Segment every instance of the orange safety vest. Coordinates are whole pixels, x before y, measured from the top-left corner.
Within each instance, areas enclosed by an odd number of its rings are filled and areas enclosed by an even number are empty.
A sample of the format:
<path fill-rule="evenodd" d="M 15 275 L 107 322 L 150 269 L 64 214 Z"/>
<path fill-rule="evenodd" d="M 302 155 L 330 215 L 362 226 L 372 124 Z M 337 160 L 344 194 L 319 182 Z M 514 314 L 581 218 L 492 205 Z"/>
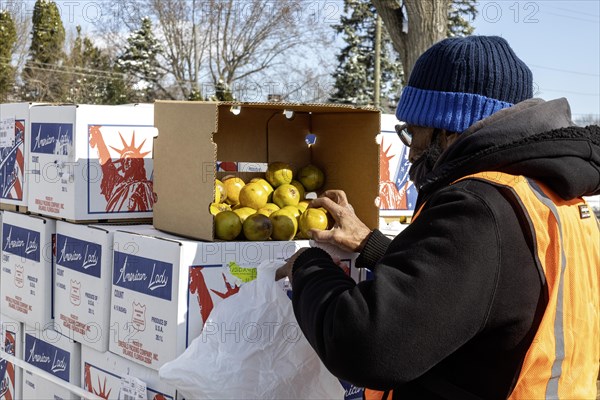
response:
<path fill-rule="evenodd" d="M 510 189 L 519 201 L 530 223 L 534 239 L 536 263 L 543 274 L 548 300 L 547 306 L 533 341 L 526 354 L 517 382 L 509 399 L 591 399 L 596 397 L 596 381 L 599 369 L 600 351 L 600 225 L 584 199 L 564 200 L 543 185 L 527 178 L 498 172 L 484 172 L 461 178 L 455 182 L 467 179 L 477 179 Z M 384 393 L 365 389 L 365 399 L 382 399 Z M 421 206 L 414 218 L 421 212 Z"/>

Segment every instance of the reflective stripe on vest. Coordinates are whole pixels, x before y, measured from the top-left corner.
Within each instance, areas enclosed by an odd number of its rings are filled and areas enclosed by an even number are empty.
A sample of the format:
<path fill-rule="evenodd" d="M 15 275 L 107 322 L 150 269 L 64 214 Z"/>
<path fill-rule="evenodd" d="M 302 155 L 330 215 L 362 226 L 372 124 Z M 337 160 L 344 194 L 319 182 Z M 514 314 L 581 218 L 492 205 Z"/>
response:
<path fill-rule="evenodd" d="M 525 357 L 520 374 L 510 399 L 592 399 L 596 397 L 596 381 L 598 374 L 600 351 L 600 232 L 597 220 L 583 199 L 563 200 L 546 187 L 524 177 L 494 172 L 485 172 L 459 179 L 478 179 L 510 189 L 516 196 L 532 226 L 535 250 L 546 280 L 548 303 L 538 329 Z"/>

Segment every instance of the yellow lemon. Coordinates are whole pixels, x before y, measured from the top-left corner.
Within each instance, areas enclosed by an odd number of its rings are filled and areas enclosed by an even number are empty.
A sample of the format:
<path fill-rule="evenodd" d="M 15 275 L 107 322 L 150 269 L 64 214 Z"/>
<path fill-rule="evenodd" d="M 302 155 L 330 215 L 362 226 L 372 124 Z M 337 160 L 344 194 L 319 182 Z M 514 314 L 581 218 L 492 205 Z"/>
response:
<path fill-rule="evenodd" d="M 267 203 L 265 206 L 258 210 L 258 214 L 262 214 L 268 217 L 272 213 L 280 209 L 280 207 L 273 203 Z"/>
<path fill-rule="evenodd" d="M 263 207 L 267 204 L 268 194 L 263 185 L 257 182 L 251 182 L 242 187 L 239 194 L 239 203 L 243 206 L 252 208 L 257 210 Z"/>
<path fill-rule="evenodd" d="M 250 182 L 253 183 L 258 183 L 262 185 L 269 194 L 271 194 L 274 190 L 272 186 L 266 180 L 262 178 L 252 178 Z"/>
<path fill-rule="evenodd" d="M 233 209 L 233 212 L 237 214 L 239 217 L 242 223 L 251 215 L 255 214 L 256 210 L 252 208 L 248 207 L 241 207 Z"/>
<path fill-rule="evenodd" d="M 247 240 L 256 241 L 265 241 L 269 239 L 272 233 L 273 225 L 271 221 L 267 216 L 257 213 L 247 217 L 243 224 L 243 231 L 244 235 Z"/>
<path fill-rule="evenodd" d="M 235 212 L 231 211 L 224 211 L 214 216 L 215 236 L 222 240 L 233 240 L 241 233 L 242 229 L 242 223 L 239 217 Z"/>
<path fill-rule="evenodd" d="M 301 182 L 300 182 L 296 180 L 292 180 L 291 184 L 297 188 L 299 192 L 300 200 L 301 201 L 305 199 L 305 189 Z"/>
<path fill-rule="evenodd" d="M 231 207 L 227 204 L 221 203 L 215 203 L 211 203 L 211 204 L 209 209 L 211 214 L 215 216 L 221 212 L 226 211 L 230 211 Z"/>
<path fill-rule="evenodd" d="M 301 200 L 298 204 L 298 206 L 297 206 L 301 213 L 302 213 L 307 209 L 310 202 L 309 200 Z"/>
<path fill-rule="evenodd" d="M 245 183 L 241 178 L 235 177 L 231 177 L 223 181 L 226 191 L 226 202 L 231 205 L 235 205 L 239 203 L 239 195 L 241 190 Z"/>
<path fill-rule="evenodd" d="M 265 174 L 266 180 L 271 184 L 274 189 L 284 184 L 289 184 L 293 179 L 293 171 L 291 165 L 287 163 L 281 162 L 274 162 L 269 164 L 267 170 Z"/>
<path fill-rule="evenodd" d="M 282 208 L 280 209 L 287 210 L 292 214 L 298 219 L 300 217 L 301 213 L 297 206 L 293 206 L 289 205 L 291 206 L 285 206 Z"/>
<path fill-rule="evenodd" d="M 293 214 L 286 210 L 282 209 L 274 212 L 270 215 L 269 219 L 271 220 L 273 227 L 271 238 L 274 240 L 283 241 L 292 240 L 296 234 L 298 227 L 297 219 Z"/>
<path fill-rule="evenodd" d="M 216 178 L 215 183 L 215 203 L 220 203 L 225 201 L 227 197 L 226 190 L 225 186 L 224 186 L 223 182 Z"/>
<path fill-rule="evenodd" d="M 328 220 L 327 216 L 325 212 L 319 209 L 313 208 L 308 208 L 302 214 L 299 219 L 299 229 L 303 237 L 310 237 L 308 232 L 312 229 L 316 229 L 323 230 L 327 229 L 328 224 Z"/>
<path fill-rule="evenodd" d="M 324 180 L 324 175 L 322 171 L 317 167 L 311 164 L 301 168 L 298 172 L 298 179 L 302 184 L 306 190 L 306 191 L 311 192 L 319 189 L 323 186 Z"/>
<path fill-rule="evenodd" d="M 294 186 L 290 184 L 284 184 L 275 189 L 273 196 L 273 202 L 282 208 L 288 205 L 296 206 L 300 200 L 300 195 L 298 189 Z"/>

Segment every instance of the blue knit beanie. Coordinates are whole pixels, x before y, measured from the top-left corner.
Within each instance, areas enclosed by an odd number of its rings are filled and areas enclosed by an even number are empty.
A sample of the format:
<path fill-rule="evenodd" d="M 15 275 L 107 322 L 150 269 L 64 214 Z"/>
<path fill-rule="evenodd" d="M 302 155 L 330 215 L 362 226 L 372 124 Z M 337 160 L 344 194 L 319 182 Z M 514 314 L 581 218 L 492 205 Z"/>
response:
<path fill-rule="evenodd" d="M 525 63 L 517 57 L 505 39 L 494 36 L 470 36 L 466 37 L 445 39 L 435 44 L 419 57 L 415 64 L 407 86 L 403 91 L 396 112 L 397 119 L 412 125 L 444 129 L 451 132 L 462 132 L 476 122 L 487 117 L 500 110 L 532 97 L 533 87 L 532 73 Z"/>

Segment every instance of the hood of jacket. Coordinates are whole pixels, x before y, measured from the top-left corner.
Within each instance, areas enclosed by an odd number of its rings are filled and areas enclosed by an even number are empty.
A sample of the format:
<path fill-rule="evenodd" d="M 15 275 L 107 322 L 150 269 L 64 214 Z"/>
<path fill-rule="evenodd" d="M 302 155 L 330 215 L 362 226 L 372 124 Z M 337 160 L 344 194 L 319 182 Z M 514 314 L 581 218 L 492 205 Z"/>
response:
<path fill-rule="evenodd" d="M 549 101 L 538 99 L 530 99 L 498 112 L 487 118 L 478 122 L 465 131 L 440 157 L 432 171 L 426 176 L 419 190 L 419 203 L 423 202 L 435 191 L 464 176 L 480 172 L 496 171 L 529 177 L 546 185 L 566 201 L 578 197 L 600 194 L 600 126 L 578 127 L 572 122 L 570 108 L 566 98 Z"/>

